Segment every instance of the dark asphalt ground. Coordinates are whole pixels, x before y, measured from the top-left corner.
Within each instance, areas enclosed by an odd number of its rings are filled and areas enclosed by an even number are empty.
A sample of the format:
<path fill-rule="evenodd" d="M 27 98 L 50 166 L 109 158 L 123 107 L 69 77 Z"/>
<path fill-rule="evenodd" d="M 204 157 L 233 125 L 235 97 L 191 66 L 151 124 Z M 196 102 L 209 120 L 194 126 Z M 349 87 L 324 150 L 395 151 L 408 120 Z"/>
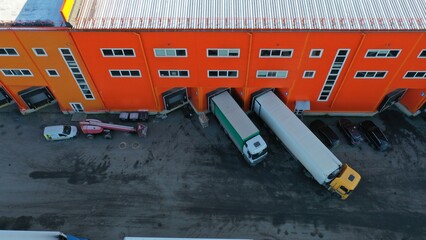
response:
<path fill-rule="evenodd" d="M 147 138 L 140 138 L 126 133 L 114 132 L 112 141 L 98 137 L 90 141 L 81 134 L 75 139 L 61 142 L 46 142 L 41 134 L 45 125 L 70 123 L 71 115 L 64 115 L 54 106 L 23 116 L 16 109 L 16 105 L 0 110 L 0 229 L 33 230 L 57 230 L 97 240 L 120 240 L 125 236 L 236 238 L 267 239 L 426 239 L 426 117 L 408 118 L 392 108 L 372 118 L 349 118 L 355 122 L 371 119 L 381 127 L 392 143 L 392 150 L 378 153 L 365 143 L 355 147 L 350 146 L 336 127 L 337 117 L 320 117 L 331 125 L 341 138 L 341 145 L 332 150 L 341 161 L 348 163 L 363 176 L 360 185 L 346 201 L 342 201 L 312 180 L 306 177 L 300 164 L 292 158 L 258 118 L 250 115 L 269 145 L 269 157 L 257 167 L 249 167 L 218 125 L 216 119 L 210 114 L 210 127 L 203 129 L 195 116 L 186 119 L 181 109 L 170 113 L 166 119 L 150 118 Z M 118 122 L 118 115 L 106 114 L 90 116 L 106 121 Z M 319 117 L 305 117 L 303 121 L 307 123 Z"/>

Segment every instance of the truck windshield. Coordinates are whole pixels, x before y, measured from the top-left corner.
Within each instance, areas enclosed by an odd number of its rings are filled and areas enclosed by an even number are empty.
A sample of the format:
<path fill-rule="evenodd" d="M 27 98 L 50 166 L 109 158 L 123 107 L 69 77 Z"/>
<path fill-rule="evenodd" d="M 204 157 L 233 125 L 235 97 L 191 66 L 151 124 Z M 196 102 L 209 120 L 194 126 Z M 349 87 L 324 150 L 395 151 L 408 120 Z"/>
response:
<path fill-rule="evenodd" d="M 63 130 L 63 134 L 69 135 L 71 132 L 71 127 L 69 126 L 64 126 Z"/>
<path fill-rule="evenodd" d="M 254 154 L 252 155 L 252 159 L 255 160 L 263 156 L 267 151 L 266 147 L 264 150 L 256 154 Z"/>

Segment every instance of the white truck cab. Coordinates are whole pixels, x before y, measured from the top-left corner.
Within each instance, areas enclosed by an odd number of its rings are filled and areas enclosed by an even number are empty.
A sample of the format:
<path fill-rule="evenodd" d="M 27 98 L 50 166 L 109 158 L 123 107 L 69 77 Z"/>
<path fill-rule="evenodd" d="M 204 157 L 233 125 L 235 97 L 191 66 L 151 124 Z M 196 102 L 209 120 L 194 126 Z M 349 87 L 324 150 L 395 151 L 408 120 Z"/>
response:
<path fill-rule="evenodd" d="M 48 126 L 44 128 L 44 132 L 43 134 L 46 139 L 46 140 L 50 141 L 61 140 L 70 139 L 76 136 L 77 134 L 77 130 L 76 126 L 66 125 L 56 125 L 54 126 Z"/>
<path fill-rule="evenodd" d="M 265 159 L 267 155 L 267 145 L 263 138 L 259 135 L 258 135 L 254 137 L 245 142 L 244 146 L 243 147 L 243 154 L 244 156 L 251 166 L 253 166 Z"/>

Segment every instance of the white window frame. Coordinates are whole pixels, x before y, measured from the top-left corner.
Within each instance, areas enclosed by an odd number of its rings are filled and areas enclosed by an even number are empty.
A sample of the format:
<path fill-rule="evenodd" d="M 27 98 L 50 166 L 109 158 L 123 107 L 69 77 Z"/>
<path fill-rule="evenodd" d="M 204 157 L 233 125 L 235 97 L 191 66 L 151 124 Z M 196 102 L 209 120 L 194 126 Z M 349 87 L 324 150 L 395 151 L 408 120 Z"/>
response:
<path fill-rule="evenodd" d="M 0 69 L 0 70 L 5 77 L 32 77 L 34 76 L 30 69 Z M 16 71 L 18 71 L 22 74 L 18 75 L 12 74 L 13 75 L 7 74 L 4 72 L 7 71 L 12 71 L 10 72 Z M 29 75 L 25 75 L 21 72 L 23 71 L 27 71 L 31 74 Z"/>
<path fill-rule="evenodd" d="M 60 77 L 59 72 L 55 69 L 45 69 L 46 72 L 49 77 Z M 49 71 L 55 71 L 56 73 L 56 75 L 51 75 Z"/>
<path fill-rule="evenodd" d="M 294 49 L 273 49 L 263 48 L 259 50 L 259 58 L 292 58 L 294 51 Z M 263 56 L 261 55 L 262 51 L 271 51 L 271 54 L 268 56 Z M 290 56 L 281 56 L 281 55 L 283 51 L 289 51 L 291 52 Z M 272 51 L 280 51 L 280 56 L 272 56 Z"/>
<path fill-rule="evenodd" d="M 269 78 L 273 78 L 286 79 L 288 76 L 288 71 L 286 70 L 257 70 L 256 74 L 256 78 L 262 78 L 260 79 Z M 260 76 L 258 75 L 262 72 L 265 72 L 267 76 Z M 284 73 L 284 77 L 278 76 L 278 73 Z M 275 76 L 268 76 L 269 74 L 273 74 L 271 73 L 275 73 Z"/>
<path fill-rule="evenodd" d="M 422 49 L 419 54 L 418 57 L 419 58 L 426 58 L 426 49 Z M 423 52 L 424 54 L 425 52 L 425 56 L 421 56 Z"/>
<path fill-rule="evenodd" d="M 1 54 L 0 52 L 0 56 L 8 56 L 15 57 L 20 56 L 18 50 L 17 52 L 16 48 L 10 47 L 0 47 L 0 49 L 3 49 L 6 53 L 7 54 Z M 17 55 L 10 54 L 6 52 L 8 51 L 5 49 L 13 49 L 16 54 Z"/>
<path fill-rule="evenodd" d="M 400 49 L 368 49 L 365 54 L 364 58 L 398 58 L 398 57 L 402 50 Z M 368 56 L 368 53 L 373 51 L 378 51 L 377 55 L 379 54 L 379 52 L 386 53 L 386 56 L 372 56 Z M 398 51 L 398 54 L 395 56 L 388 56 L 388 54 L 392 51 Z"/>
<path fill-rule="evenodd" d="M 160 69 L 162 70 L 158 70 L 158 74 L 160 78 L 189 78 L 190 76 L 190 72 L 189 70 L 179 69 Z M 185 71 L 187 72 L 187 76 L 181 76 L 179 75 L 181 71 Z M 168 72 L 168 76 L 162 76 L 160 72 L 163 72 L 161 71 L 166 71 Z M 178 75 L 176 76 L 172 76 L 170 73 L 173 71 L 177 71 L 178 73 Z"/>
<path fill-rule="evenodd" d="M 58 48 L 59 52 L 63 58 L 63 59 L 75 81 L 85 99 L 88 100 L 96 100 L 95 96 L 87 82 L 85 77 L 81 69 L 70 48 Z"/>
<path fill-rule="evenodd" d="M 207 77 L 210 78 L 238 78 L 239 76 L 239 71 L 237 70 L 208 70 L 207 73 Z M 227 72 L 227 76 L 219 76 L 219 71 L 220 72 L 222 72 L 225 71 Z M 217 72 L 217 74 L 218 76 L 210 76 L 209 72 Z M 235 76 L 229 76 L 230 71 L 231 72 L 235 72 L 238 74 Z"/>
<path fill-rule="evenodd" d="M 354 79 L 385 79 L 388 73 L 388 71 L 382 70 L 359 70 L 361 71 L 356 71 L 354 77 Z M 367 74 L 370 73 L 374 73 L 374 76 L 372 77 L 355 77 L 361 72 L 366 72 Z M 382 77 L 376 77 L 376 75 L 380 72 L 385 72 L 385 75 Z"/>
<path fill-rule="evenodd" d="M 100 50 L 102 54 L 103 57 L 108 58 L 121 58 L 121 57 L 125 58 L 129 58 L 136 57 L 136 53 L 134 49 L 135 48 L 101 48 Z M 106 55 L 104 54 L 104 50 L 111 50 L 113 54 L 114 55 Z M 124 51 L 126 50 L 131 50 L 133 53 L 133 55 L 125 55 Z M 123 55 L 115 55 L 114 51 L 118 51 L 118 50 L 123 52 Z"/>
<path fill-rule="evenodd" d="M 40 57 L 47 57 L 48 55 L 44 48 L 32 48 L 33 53 L 37 56 Z M 38 50 L 40 49 L 42 50 L 44 54 L 38 54 L 37 51 Z"/>
<path fill-rule="evenodd" d="M 110 69 L 109 72 L 111 77 L 114 78 L 141 78 L 142 76 L 142 74 L 140 70 L 138 69 Z M 115 76 L 111 73 L 114 71 L 118 71 L 120 74 L 120 76 Z M 130 73 L 132 72 L 138 72 L 139 75 L 138 76 L 134 76 Z M 123 75 L 123 72 L 129 72 L 129 75 Z"/>
<path fill-rule="evenodd" d="M 338 49 L 335 56 L 331 66 L 328 74 L 324 82 L 323 86 L 319 95 L 317 99 L 318 102 L 327 102 L 331 94 L 343 68 L 350 53 L 350 49 Z M 343 61 L 338 60 L 338 58 L 342 58 L 343 57 Z"/>
<path fill-rule="evenodd" d="M 71 102 L 69 103 L 70 105 L 74 111 L 75 112 L 84 112 L 84 107 L 81 103 L 77 102 Z M 78 107 L 76 106 L 80 106 L 81 107 L 81 111 Z"/>
<path fill-rule="evenodd" d="M 324 49 L 311 49 L 310 54 L 310 58 L 321 58 L 323 53 Z M 320 55 L 318 56 L 316 56 L 312 55 L 314 51 L 320 51 Z"/>
<path fill-rule="evenodd" d="M 240 49 L 238 48 L 207 48 L 206 51 L 206 56 L 209 58 L 239 58 L 240 56 Z M 218 51 L 218 55 L 217 56 L 213 56 L 209 55 L 209 51 L 212 51 L 211 50 L 215 51 L 214 50 Z M 229 55 L 230 51 L 237 51 L 237 56 L 231 56 Z M 226 55 L 225 56 L 219 55 L 220 50 L 221 51 L 226 51 Z"/>
<path fill-rule="evenodd" d="M 426 70 L 422 70 L 424 71 L 408 71 L 405 73 L 403 78 L 406 79 L 426 79 Z M 410 72 L 415 73 L 416 76 L 419 73 L 424 73 L 423 76 L 424 77 L 415 77 L 417 76 L 412 77 L 408 77 L 406 76 L 409 72 L 410 74 Z"/>
<path fill-rule="evenodd" d="M 305 72 L 304 70 L 303 77 L 303 78 L 307 79 L 311 79 L 315 77 L 316 73 L 316 71 L 314 70 L 306 70 Z M 307 73 L 313 73 L 313 75 L 311 76 L 306 76 Z"/>
<path fill-rule="evenodd" d="M 153 49 L 155 57 L 160 57 L 166 58 L 171 57 L 180 58 L 184 58 L 188 57 L 188 52 L 186 48 L 155 48 Z M 183 50 L 185 51 L 185 55 L 183 56 L 178 56 L 177 53 L 178 50 Z M 161 55 L 157 55 L 157 51 L 164 51 L 165 56 Z M 170 52 L 175 52 L 172 54 L 170 54 Z M 171 55 L 168 55 L 169 54 Z"/>

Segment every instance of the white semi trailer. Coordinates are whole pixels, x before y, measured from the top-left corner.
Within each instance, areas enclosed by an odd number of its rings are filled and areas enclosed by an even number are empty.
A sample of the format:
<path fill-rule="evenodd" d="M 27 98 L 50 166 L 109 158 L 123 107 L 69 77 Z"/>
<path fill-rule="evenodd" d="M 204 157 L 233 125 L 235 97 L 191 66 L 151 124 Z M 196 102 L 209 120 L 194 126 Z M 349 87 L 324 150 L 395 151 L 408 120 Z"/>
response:
<path fill-rule="evenodd" d="M 269 127 L 281 141 L 289 151 L 306 169 L 318 183 L 324 186 L 329 190 L 337 193 L 342 199 L 346 199 L 356 187 L 361 179 L 360 175 L 346 164 L 342 164 L 337 158 L 305 125 L 275 94 L 272 90 L 267 90 L 253 95 L 252 100 L 252 109 Z"/>
<path fill-rule="evenodd" d="M 89 240 L 86 238 L 82 238 L 56 231 L 24 231 L 4 230 L 0 230 L 0 240 Z"/>
<path fill-rule="evenodd" d="M 219 122 L 224 129 L 226 133 L 248 162 L 252 167 L 262 161 L 267 155 L 267 144 L 260 135 L 260 132 L 246 114 L 235 101 L 227 90 L 220 89 L 208 95 L 209 110 L 217 117 Z"/>

